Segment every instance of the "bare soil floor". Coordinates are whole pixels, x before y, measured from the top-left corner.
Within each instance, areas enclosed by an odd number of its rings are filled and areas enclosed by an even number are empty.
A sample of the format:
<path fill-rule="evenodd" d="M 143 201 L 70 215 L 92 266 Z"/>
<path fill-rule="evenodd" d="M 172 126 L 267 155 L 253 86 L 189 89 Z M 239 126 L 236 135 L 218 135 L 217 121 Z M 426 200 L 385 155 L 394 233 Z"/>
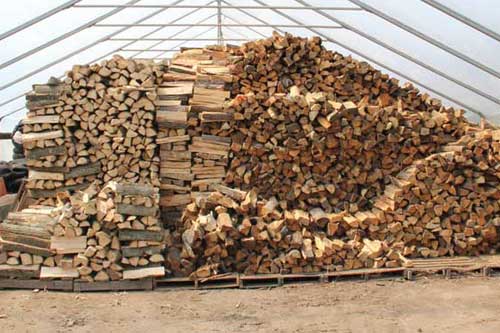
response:
<path fill-rule="evenodd" d="M 351 281 L 323 284 L 292 285 L 271 289 L 245 290 L 235 289 L 202 291 L 190 290 L 115 293 L 66 293 L 37 291 L 0 291 L 0 332 L 139 332 L 143 333 L 162 332 L 380 332 L 500 332 L 500 277 L 487 278 L 473 277 L 447 280 L 436 277 L 432 278 L 419 278 L 416 282 L 390 280 Z"/>

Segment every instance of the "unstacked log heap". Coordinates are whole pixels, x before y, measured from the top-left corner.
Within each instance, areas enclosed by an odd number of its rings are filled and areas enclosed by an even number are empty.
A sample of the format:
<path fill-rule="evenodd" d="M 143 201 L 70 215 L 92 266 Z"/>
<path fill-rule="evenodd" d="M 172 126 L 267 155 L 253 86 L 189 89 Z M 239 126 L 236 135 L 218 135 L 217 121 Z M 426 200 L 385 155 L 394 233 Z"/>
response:
<path fill-rule="evenodd" d="M 228 84 L 233 81 L 227 66 L 230 54 L 221 48 L 211 47 L 203 49 L 187 49 L 175 56 L 168 72 L 164 76 L 163 86 L 158 89 L 158 104 L 157 121 L 160 131 L 157 142 L 160 146 L 162 188 L 161 204 L 165 221 L 170 221 L 170 225 L 179 219 L 182 210 L 194 197 L 208 191 L 209 184 L 222 183 L 227 167 L 230 137 L 217 137 L 218 131 L 208 132 L 212 128 L 221 128 L 228 119 L 222 111 L 224 102 L 230 95 Z"/>
<path fill-rule="evenodd" d="M 259 200 L 255 191 L 245 192 L 223 187 L 206 198 L 188 205 L 184 216 L 185 228 L 182 234 L 182 248 L 170 252 L 179 251 L 181 260 L 176 261 L 174 256 L 168 256 L 167 263 L 174 274 L 182 275 L 191 274 L 195 277 L 202 278 L 222 272 L 239 272 L 247 274 L 264 273 L 297 273 L 352 269 L 367 267 L 394 267 L 404 265 L 411 266 L 411 258 L 453 255 L 474 255 L 495 253 L 499 247 L 498 229 L 500 225 L 499 211 L 500 185 L 498 170 L 500 159 L 500 131 L 485 130 L 444 147 L 443 151 L 416 162 L 392 178 L 383 195 L 375 200 L 373 209 L 350 214 L 345 211 L 328 213 L 320 207 L 306 209 L 286 209 L 288 202 L 274 198 Z"/>
<path fill-rule="evenodd" d="M 164 276 L 163 258 L 162 254 L 164 247 L 164 230 L 159 220 L 159 189 L 150 185 L 125 184 L 110 181 L 99 194 L 97 218 L 108 233 L 107 238 L 110 245 L 117 236 L 120 258 L 120 265 L 124 268 L 123 279 L 135 279 L 150 276 Z"/>

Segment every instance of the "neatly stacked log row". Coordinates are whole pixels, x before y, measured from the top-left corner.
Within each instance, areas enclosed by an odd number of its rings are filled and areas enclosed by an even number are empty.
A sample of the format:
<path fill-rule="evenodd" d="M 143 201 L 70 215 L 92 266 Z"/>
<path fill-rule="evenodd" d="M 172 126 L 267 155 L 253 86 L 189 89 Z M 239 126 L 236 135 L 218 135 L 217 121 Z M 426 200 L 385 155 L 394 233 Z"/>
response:
<path fill-rule="evenodd" d="M 31 278 L 32 277 L 39 277 L 40 265 L 54 265 L 53 251 L 51 248 L 51 235 L 48 229 L 57 224 L 58 216 L 60 216 L 60 210 L 53 207 L 36 207 L 38 208 L 26 209 L 20 212 L 10 212 L 7 217 L 0 225 L 0 243 L 2 247 L 2 252 L 0 252 L 0 276 L 11 276 Z"/>
<path fill-rule="evenodd" d="M 159 220 L 159 189 L 149 185 L 127 184 L 109 182 L 99 194 L 97 218 L 109 233 L 109 240 L 117 235 L 119 242 L 120 265 L 124 268 L 123 275 L 124 279 L 152 276 L 164 276 L 163 258 L 162 254 L 164 247 L 164 230 Z"/>
<path fill-rule="evenodd" d="M 27 96 L 28 106 L 31 110 L 25 123 L 23 136 L 31 175 L 28 185 L 35 198 L 53 198 L 58 191 L 82 188 L 86 186 L 96 178 L 102 183 L 113 179 L 133 182 L 158 184 L 159 160 L 155 155 L 155 136 L 154 115 L 155 107 L 153 103 L 156 99 L 155 87 L 162 79 L 164 66 L 146 61 L 127 60 L 115 55 L 112 59 L 88 66 L 76 66 L 68 73 L 63 86 L 53 80 L 47 85 L 35 85 L 33 94 Z M 50 200 L 45 203 L 55 204 L 54 200 Z"/>
<path fill-rule="evenodd" d="M 91 157 L 85 145 L 77 142 L 78 138 L 74 136 L 73 129 L 77 125 L 76 121 L 67 122 L 63 115 L 73 108 L 64 102 L 71 90 L 69 86 L 62 83 L 55 79 L 51 79 L 47 85 L 33 85 L 33 92 L 27 95 L 27 106 L 30 110 L 23 122 L 23 144 L 29 170 L 29 176 L 26 186 L 30 191 L 31 196 L 38 199 L 45 198 L 54 198 L 58 191 L 71 190 L 82 188 L 94 180 L 100 169 L 100 165 L 96 159 Z M 54 205 L 54 199 L 48 199 L 45 203 Z"/>
<path fill-rule="evenodd" d="M 164 220 L 171 224 L 178 220 L 181 212 L 185 205 L 191 202 L 193 196 L 200 195 L 208 190 L 210 184 L 222 182 L 224 176 L 228 158 L 229 138 L 220 138 L 214 135 L 205 135 L 205 128 L 214 127 L 221 127 L 220 120 L 213 117 L 221 113 L 224 101 L 230 96 L 227 85 L 232 79 L 227 66 L 229 53 L 213 47 L 205 49 L 188 49 L 176 55 L 173 60 L 168 73 L 164 75 L 164 84 L 158 90 L 159 99 L 157 103 L 159 110 L 157 114 L 157 122 L 160 129 L 159 137 L 161 165 L 162 189 L 161 203 Z"/>

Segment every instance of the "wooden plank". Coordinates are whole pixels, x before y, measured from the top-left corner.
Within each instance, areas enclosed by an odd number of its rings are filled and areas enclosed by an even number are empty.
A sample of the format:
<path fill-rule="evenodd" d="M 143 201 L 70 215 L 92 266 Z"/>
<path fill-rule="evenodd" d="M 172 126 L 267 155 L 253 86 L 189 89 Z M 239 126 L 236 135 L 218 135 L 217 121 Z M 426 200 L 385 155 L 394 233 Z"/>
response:
<path fill-rule="evenodd" d="M 145 241 L 154 241 L 159 242 L 163 240 L 163 232 L 156 231 L 142 230 L 135 230 L 125 229 L 123 230 L 119 230 L 119 234 L 118 236 L 119 240 L 124 241 L 144 240 Z"/>
<path fill-rule="evenodd" d="M 184 124 L 187 122 L 188 114 L 187 112 L 165 111 L 158 111 L 156 117 L 156 121 L 159 123 L 171 123 L 176 124 L 174 123 Z"/>
<path fill-rule="evenodd" d="M 73 291 L 73 281 L 66 280 L 64 281 L 56 280 L 52 281 L 48 280 L 43 280 L 11 279 L 0 279 L 0 289 L 25 289 L 32 290 L 36 289 L 43 290 L 66 291 Z"/>
<path fill-rule="evenodd" d="M 159 266 L 155 267 L 149 267 L 131 270 L 124 270 L 123 273 L 123 279 L 126 280 L 136 279 L 140 279 L 148 277 L 161 277 L 165 275 L 165 270 L 163 266 Z"/>
<path fill-rule="evenodd" d="M 49 249 L 50 247 L 50 240 L 31 236 L 32 235 L 25 235 L 12 233 L 10 232 L 2 231 L 1 234 L 1 239 L 8 241 L 17 243 L 21 243 L 32 246 Z"/>
<path fill-rule="evenodd" d="M 159 99 L 154 102 L 154 104 L 157 106 L 170 106 L 181 105 L 182 101 L 180 100 L 161 100 Z"/>
<path fill-rule="evenodd" d="M 58 115 L 44 115 L 46 116 L 41 116 L 29 117 L 25 118 L 22 120 L 22 124 L 28 125 L 29 124 L 58 124 L 60 120 L 60 116 Z"/>
<path fill-rule="evenodd" d="M 29 245 L 15 242 L 9 241 L 2 239 L 1 238 L 0 243 L 2 246 L 4 251 L 17 251 L 24 252 L 45 257 L 47 257 L 53 255 L 53 251 L 52 251 L 48 249 Z"/>
<path fill-rule="evenodd" d="M 140 196 L 153 197 L 158 194 L 158 189 L 152 185 L 127 184 L 119 183 L 108 184 L 115 192 L 125 196 Z"/>
<path fill-rule="evenodd" d="M 157 144 L 165 144 L 169 143 L 182 142 L 189 141 L 190 139 L 190 135 L 183 135 L 179 136 L 176 136 L 160 138 L 157 138 L 156 141 Z"/>
<path fill-rule="evenodd" d="M 18 225 L 7 223 L 3 222 L 5 223 L 0 223 L 0 231 L 3 232 L 8 232 L 16 234 L 21 234 L 21 235 L 38 237 L 44 239 L 49 239 L 50 235 L 48 231 L 44 228 L 34 227 L 32 226 Z"/>
<path fill-rule="evenodd" d="M 0 264 L 0 277 L 8 277 L 31 278 L 38 278 L 40 273 L 40 265 L 17 265 L 13 266 L 5 264 Z"/>
<path fill-rule="evenodd" d="M 62 181 L 65 179 L 65 175 L 63 173 L 51 172 L 36 171 L 36 170 L 29 169 L 28 172 L 28 178 L 31 180 L 49 180 Z"/>
<path fill-rule="evenodd" d="M 118 204 L 117 207 L 117 213 L 126 215 L 143 216 L 156 216 L 158 211 L 159 210 L 155 207 L 147 207 L 128 204 Z"/>
<path fill-rule="evenodd" d="M 37 141 L 44 140 L 59 138 L 63 137 L 65 133 L 61 130 L 57 130 L 55 131 L 41 132 L 35 133 L 31 133 L 23 134 L 22 137 L 23 142 L 26 143 Z"/>
<path fill-rule="evenodd" d="M 160 189 L 163 190 L 182 191 L 180 192 L 190 191 L 191 188 L 187 186 L 181 186 L 173 184 L 160 183 Z"/>
<path fill-rule="evenodd" d="M 225 112 L 212 112 L 204 111 L 206 112 L 201 112 L 200 117 L 203 123 L 220 122 L 225 122 L 234 120 L 233 113 Z"/>
<path fill-rule="evenodd" d="M 79 276 L 78 269 L 74 268 L 65 269 L 61 267 L 41 267 L 40 275 L 40 279 L 66 278 L 78 278 Z"/>
<path fill-rule="evenodd" d="M 75 185 L 62 187 L 52 190 L 30 189 L 28 190 L 31 197 L 36 199 L 39 198 L 46 198 L 55 197 L 58 193 L 68 191 L 74 191 L 81 190 L 89 186 L 88 182 L 83 184 L 79 184 Z"/>
<path fill-rule="evenodd" d="M 84 252 L 87 246 L 87 236 L 69 237 L 62 237 L 52 236 L 51 239 L 50 249 L 55 250 L 57 254 L 75 254 Z"/>
<path fill-rule="evenodd" d="M 77 166 L 73 168 L 67 173 L 63 176 L 65 180 L 74 178 L 79 177 L 97 174 L 101 171 L 101 164 L 98 160 L 97 162 L 91 163 L 84 165 Z"/>
<path fill-rule="evenodd" d="M 83 292 L 106 291 L 121 291 L 144 290 L 153 290 L 153 278 L 144 278 L 146 279 L 134 280 L 108 281 L 98 281 L 92 282 L 74 281 L 73 283 L 75 292 Z"/>
<path fill-rule="evenodd" d="M 172 195 L 164 196 L 160 198 L 160 206 L 163 207 L 171 207 L 185 205 L 190 203 L 191 202 L 191 198 L 190 194 L 175 194 L 177 195 Z"/>

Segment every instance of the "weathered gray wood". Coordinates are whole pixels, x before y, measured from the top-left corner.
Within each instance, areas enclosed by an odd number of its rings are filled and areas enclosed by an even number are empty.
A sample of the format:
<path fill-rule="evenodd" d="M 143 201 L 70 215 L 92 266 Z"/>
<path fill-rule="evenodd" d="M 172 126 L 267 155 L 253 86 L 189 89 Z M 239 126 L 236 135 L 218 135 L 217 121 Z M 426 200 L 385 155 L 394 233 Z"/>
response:
<path fill-rule="evenodd" d="M 28 245 L 41 248 L 45 248 L 49 249 L 50 245 L 50 241 L 47 239 L 40 238 L 26 235 L 15 234 L 10 232 L 2 231 L 1 234 L 1 238 L 4 240 L 18 243 L 22 243 Z"/>
<path fill-rule="evenodd" d="M 160 242 L 163 238 L 163 233 L 158 231 L 138 230 L 131 230 L 128 229 L 124 230 L 120 230 L 119 233 L 119 240 L 124 241 L 142 240 L 147 241 L 155 241 Z"/>
<path fill-rule="evenodd" d="M 159 246 L 150 246 L 148 247 L 121 247 L 122 256 L 125 257 L 139 257 L 145 255 L 161 254 L 161 247 Z"/>
<path fill-rule="evenodd" d="M 14 266 L 3 264 L 0 267 L 0 277 L 10 277 L 31 278 L 38 278 L 40 271 L 40 265 L 18 265 Z M 1 283 L 0 286 L 1 288 Z"/>
<path fill-rule="evenodd" d="M 117 207 L 117 212 L 120 214 L 128 215 L 141 216 L 156 216 L 158 211 L 159 210 L 155 207 L 147 207 L 134 205 L 126 204 L 118 204 Z"/>
<path fill-rule="evenodd" d="M 58 146 L 54 147 L 44 148 L 39 148 L 31 149 L 26 151 L 26 158 L 32 160 L 36 160 L 42 157 L 54 155 L 62 155 L 66 154 L 66 147 L 62 146 Z"/>
<path fill-rule="evenodd" d="M 74 291 L 77 292 L 108 291 L 116 291 L 139 290 L 153 290 L 153 278 L 144 278 L 146 279 L 134 280 L 110 281 L 82 282 L 83 281 L 74 281 Z"/>
<path fill-rule="evenodd" d="M 118 193 L 125 196 L 128 195 L 134 195 L 141 196 L 152 197 L 158 194 L 158 189 L 150 185 L 128 184 L 124 184 L 116 183 L 114 190 Z"/>
<path fill-rule="evenodd" d="M 27 245 L 25 244 L 2 240 L 0 243 L 3 247 L 4 252 L 5 251 L 17 251 L 24 252 L 45 257 L 46 257 L 50 256 L 54 254 L 51 250 L 44 248 Z"/>
<path fill-rule="evenodd" d="M 84 176 L 96 174 L 100 172 L 101 170 L 101 164 L 98 160 L 97 162 L 84 165 L 78 166 L 72 169 L 67 173 L 65 175 L 65 179 L 69 179 Z"/>
<path fill-rule="evenodd" d="M 57 280 L 49 281 L 51 280 L 19 279 L 0 279 L 0 289 L 25 289 L 32 290 L 36 289 L 43 290 L 71 291 L 73 291 L 73 281 L 64 280 L 66 281 Z M 28 276 L 30 277 L 34 277 L 38 278 L 38 276 Z"/>

